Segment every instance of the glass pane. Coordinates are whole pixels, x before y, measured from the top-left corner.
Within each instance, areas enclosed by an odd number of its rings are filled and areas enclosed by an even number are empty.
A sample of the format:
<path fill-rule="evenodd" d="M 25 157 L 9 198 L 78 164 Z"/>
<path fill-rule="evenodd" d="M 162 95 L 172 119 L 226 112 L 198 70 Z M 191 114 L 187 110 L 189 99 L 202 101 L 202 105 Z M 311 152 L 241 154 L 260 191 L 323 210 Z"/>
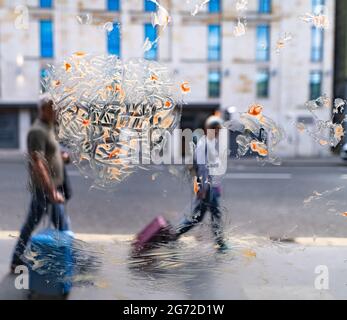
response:
<path fill-rule="evenodd" d="M 155 3 L 149 0 L 145 0 L 144 7 L 145 7 L 145 11 L 148 12 L 153 12 L 157 10 L 157 7 Z"/>
<path fill-rule="evenodd" d="M 52 21 L 48 20 L 44 20 L 40 21 L 40 37 L 41 53 L 41 57 L 49 58 L 53 57 L 53 26 Z"/>
<path fill-rule="evenodd" d="M 151 25 L 153 24 L 145 24 L 145 41 L 148 37 L 149 41 L 154 42 L 157 38 L 157 32 L 156 28 Z M 145 53 L 145 59 L 152 60 L 156 60 L 157 58 L 157 44 L 154 44 L 150 50 L 146 52 Z"/>
<path fill-rule="evenodd" d="M 323 52 L 324 34 L 324 30 L 313 27 L 312 30 L 312 42 L 311 55 L 311 59 L 313 62 L 317 62 L 322 61 L 323 57 Z"/>
<path fill-rule="evenodd" d="M 209 5 L 209 12 L 212 13 L 216 13 L 221 11 L 220 0 L 210 0 Z"/>
<path fill-rule="evenodd" d="M 108 50 L 109 54 L 120 56 L 120 34 L 119 25 L 115 23 L 113 25 L 113 29 L 112 31 L 107 33 L 108 41 Z"/>
<path fill-rule="evenodd" d="M 208 60 L 212 61 L 219 60 L 220 60 L 221 42 L 221 27 L 218 25 L 211 25 L 209 26 L 208 35 Z"/>
<path fill-rule="evenodd" d="M 54 1 L 50 0 L 40 0 L 40 7 L 43 8 L 51 8 L 52 6 L 52 2 Z"/>
<path fill-rule="evenodd" d="M 261 25 L 257 27 L 257 34 L 256 53 L 256 57 L 257 61 L 268 61 L 270 58 L 270 46 L 271 48 L 270 41 L 270 27 L 267 25 Z"/>
<path fill-rule="evenodd" d="M 322 78 L 322 72 L 318 71 L 314 71 L 316 72 L 311 72 L 310 79 L 310 99 L 313 100 L 318 98 L 321 96 Z"/>
<path fill-rule="evenodd" d="M 271 11 L 271 0 L 259 0 L 259 12 L 262 13 L 270 13 Z"/>
<path fill-rule="evenodd" d="M 267 70 L 262 71 L 258 72 L 257 77 L 257 97 L 263 98 L 267 98 L 269 95 L 269 71 Z"/>
<path fill-rule="evenodd" d="M 120 0 L 108 0 L 107 3 L 107 9 L 110 11 L 119 11 L 120 7 Z"/>
<path fill-rule="evenodd" d="M 220 97 L 220 84 L 221 76 L 220 71 L 210 71 L 209 74 L 209 97 Z"/>

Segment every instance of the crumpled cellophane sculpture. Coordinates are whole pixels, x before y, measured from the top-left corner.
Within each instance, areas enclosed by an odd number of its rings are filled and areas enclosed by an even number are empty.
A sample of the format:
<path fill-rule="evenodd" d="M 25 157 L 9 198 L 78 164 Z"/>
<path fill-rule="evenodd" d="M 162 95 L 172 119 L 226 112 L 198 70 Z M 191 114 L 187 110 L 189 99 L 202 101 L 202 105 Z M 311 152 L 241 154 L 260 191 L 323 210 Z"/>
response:
<path fill-rule="evenodd" d="M 175 86 L 171 79 L 168 69 L 156 62 L 140 59 L 123 62 L 115 56 L 109 55 L 93 55 L 77 52 L 58 65 L 49 67 L 48 74 L 44 80 L 44 86 L 52 98 L 56 109 L 58 121 L 58 139 L 70 148 L 74 163 L 80 170 L 84 176 L 94 179 L 94 186 L 104 188 L 112 188 L 127 177 L 142 164 L 144 159 L 149 161 L 151 150 L 163 147 L 165 143 L 164 132 L 173 130 L 179 121 L 181 108 L 181 103 L 178 98 L 179 94 L 179 85 Z M 150 138 L 149 148 L 144 148 L 142 143 Z M 153 132 L 157 133 L 153 139 Z"/>

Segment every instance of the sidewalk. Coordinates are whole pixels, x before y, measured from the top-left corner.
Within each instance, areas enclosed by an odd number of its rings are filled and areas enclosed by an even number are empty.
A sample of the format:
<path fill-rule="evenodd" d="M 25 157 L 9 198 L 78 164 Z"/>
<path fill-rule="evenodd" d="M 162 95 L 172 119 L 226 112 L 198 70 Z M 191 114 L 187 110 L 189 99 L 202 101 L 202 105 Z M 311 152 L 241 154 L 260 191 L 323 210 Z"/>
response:
<path fill-rule="evenodd" d="M 339 156 L 329 156 L 331 157 L 313 158 L 281 158 L 281 166 L 286 167 L 308 167 L 306 166 L 315 167 L 324 167 L 343 166 L 347 166 L 347 161 L 343 161 Z M 262 165 L 254 158 L 245 158 L 241 159 L 229 159 L 231 165 L 259 166 Z M 274 166 L 271 164 L 265 164 L 268 166 Z"/>
<path fill-rule="evenodd" d="M 139 259 L 129 258 L 131 236 L 85 235 L 75 235 L 86 241 L 90 251 L 97 251 L 102 259 L 102 266 L 96 274 L 83 277 L 89 281 L 88 285 L 74 287 L 69 298 L 73 300 L 78 299 L 169 299 L 173 300 L 178 299 L 347 299 L 347 239 L 318 239 L 314 241 L 307 239 L 298 239 L 299 243 L 278 244 L 264 239 L 251 239 L 240 242 L 229 252 L 225 254 L 216 253 L 211 243 L 190 237 L 184 238 L 174 247 L 161 249 Z M 14 276 L 7 275 L 9 259 L 15 238 L 7 237 L 3 231 L 0 240 L 0 299 L 26 299 L 26 292 L 14 289 Z M 321 265 L 329 267 L 329 290 L 323 291 L 315 289 L 316 268 Z"/>
<path fill-rule="evenodd" d="M 288 167 L 304 167 L 308 166 L 317 167 L 343 166 L 347 166 L 347 161 L 343 161 L 339 156 L 330 155 L 332 156 L 326 157 L 316 158 L 312 157 L 306 158 L 281 158 L 282 161 L 281 166 Z M 0 150 L 0 163 L 14 163 L 12 162 L 20 163 L 25 161 L 25 156 L 23 152 L 17 151 L 12 151 Z M 239 159 L 233 158 L 229 158 L 229 166 L 237 166 L 241 165 L 248 166 L 261 166 L 261 165 L 256 158 L 245 158 Z M 271 164 L 265 164 L 271 166 Z"/>

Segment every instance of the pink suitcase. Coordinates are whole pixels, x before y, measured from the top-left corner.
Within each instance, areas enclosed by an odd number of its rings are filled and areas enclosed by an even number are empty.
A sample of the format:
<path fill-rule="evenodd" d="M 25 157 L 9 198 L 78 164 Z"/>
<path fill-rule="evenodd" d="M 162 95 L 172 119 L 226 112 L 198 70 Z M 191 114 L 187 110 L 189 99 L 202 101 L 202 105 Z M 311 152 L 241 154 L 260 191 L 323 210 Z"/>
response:
<path fill-rule="evenodd" d="M 175 234 L 171 225 L 167 222 L 165 218 L 161 216 L 158 216 L 149 224 L 137 235 L 135 240 L 133 243 L 133 248 L 135 252 L 139 252 L 153 248 L 156 244 L 160 243 L 164 243 L 175 239 Z"/>

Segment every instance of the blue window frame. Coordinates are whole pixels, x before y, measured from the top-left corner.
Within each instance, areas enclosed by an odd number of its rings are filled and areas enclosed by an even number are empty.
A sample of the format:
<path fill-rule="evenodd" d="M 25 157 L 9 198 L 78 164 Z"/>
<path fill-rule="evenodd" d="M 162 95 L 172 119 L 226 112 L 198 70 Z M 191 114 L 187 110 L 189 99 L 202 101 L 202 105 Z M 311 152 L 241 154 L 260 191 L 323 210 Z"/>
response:
<path fill-rule="evenodd" d="M 321 62 L 323 59 L 324 38 L 324 31 L 325 30 L 314 27 L 312 27 L 312 32 L 311 30 L 312 38 L 311 36 L 312 41 L 311 48 L 311 61 L 314 62 Z"/>
<path fill-rule="evenodd" d="M 272 9 L 272 1 L 270 0 L 259 0 L 258 5 L 258 12 L 261 13 L 271 13 Z"/>
<path fill-rule="evenodd" d="M 43 94 L 46 90 L 46 89 L 44 85 L 44 80 L 47 76 L 48 78 L 48 73 L 47 69 L 44 68 L 40 70 L 40 77 L 41 91 Z"/>
<path fill-rule="evenodd" d="M 145 37 L 145 41 L 147 38 L 153 43 L 157 38 L 157 31 L 156 27 L 153 27 L 152 24 L 145 24 L 144 29 Z M 158 49 L 157 44 L 154 44 L 150 50 L 146 51 L 144 55 L 145 59 L 152 60 L 157 60 L 158 56 Z"/>
<path fill-rule="evenodd" d="M 270 26 L 268 25 L 258 25 L 256 31 L 256 38 L 257 36 L 256 43 L 256 60 L 259 61 L 269 61 L 270 59 L 270 50 L 271 46 L 270 41 Z"/>
<path fill-rule="evenodd" d="M 120 0 L 107 0 L 107 10 L 110 11 L 119 11 L 120 9 Z"/>
<path fill-rule="evenodd" d="M 322 94 L 322 72 L 320 71 L 312 71 L 310 74 L 310 100 L 314 100 L 319 98 Z"/>
<path fill-rule="evenodd" d="M 257 98 L 268 98 L 269 96 L 269 91 L 270 77 L 270 73 L 268 69 L 263 69 L 265 70 L 259 70 L 257 74 L 257 80 L 256 78 L 257 84 Z"/>
<path fill-rule="evenodd" d="M 144 8 L 146 12 L 153 12 L 157 11 L 157 5 L 153 2 L 149 0 L 144 0 Z"/>
<path fill-rule="evenodd" d="M 121 41 L 120 34 L 120 29 L 119 24 L 115 23 L 113 23 L 113 29 L 111 32 L 107 32 L 107 45 L 108 53 L 114 55 L 118 55 L 116 56 L 120 57 L 120 46 L 121 48 L 120 41 Z"/>
<path fill-rule="evenodd" d="M 211 61 L 220 61 L 221 59 L 221 26 L 219 25 L 209 25 L 208 28 L 208 60 Z"/>
<path fill-rule="evenodd" d="M 220 97 L 221 79 L 221 74 L 220 70 L 210 70 L 208 76 L 208 94 L 210 98 L 216 98 Z"/>
<path fill-rule="evenodd" d="M 217 13 L 221 12 L 221 1 L 219 0 L 210 0 L 209 3 L 209 12 L 212 13 Z"/>
<path fill-rule="evenodd" d="M 52 8 L 53 3 L 52 2 L 54 1 L 50 0 L 40 0 L 40 7 L 43 8 Z"/>
<path fill-rule="evenodd" d="M 53 24 L 51 20 L 41 20 L 40 23 L 40 53 L 42 58 L 53 58 L 54 54 L 53 35 Z"/>
<path fill-rule="evenodd" d="M 323 7 L 325 4 L 325 0 L 312 0 L 312 12 L 315 14 L 323 13 L 322 12 L 324 8 Z"/>

